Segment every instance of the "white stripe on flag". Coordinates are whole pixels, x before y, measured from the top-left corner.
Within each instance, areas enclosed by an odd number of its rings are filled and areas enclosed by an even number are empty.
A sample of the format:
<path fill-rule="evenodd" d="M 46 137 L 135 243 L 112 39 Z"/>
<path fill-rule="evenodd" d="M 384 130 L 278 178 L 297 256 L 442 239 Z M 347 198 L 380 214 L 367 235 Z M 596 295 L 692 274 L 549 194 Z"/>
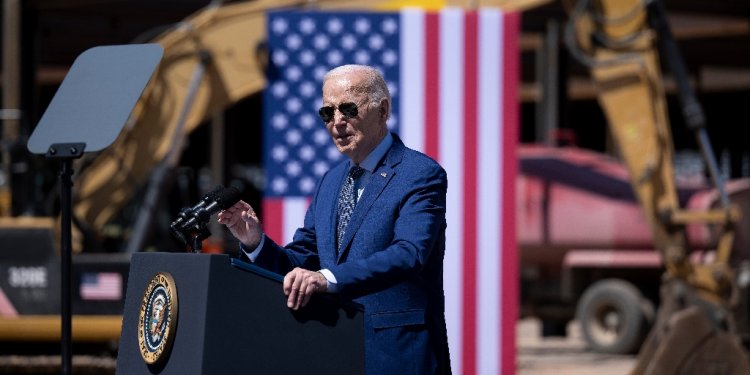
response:
<path fill-rule="evenodd" d="M 400 15 L 402 28 L 400 37 L 401 48 L 400 53 L 401 57 L 400 74 L 401 85 L 400 92 L 400 107 L 399 130 L 400 136 L 406 145 L 420 151 L 424 149 L 424 128 L 417 125 L 424 124 L 424 77 L 414 72 L 424 72 L 424 12 L 414 9 L 405 9 Z"/>
<path fill-rule="evenodd" d="M 282 244 L 286 244 L 292 241 L 294 234 L 299 227 L 303 225 L 304 216 L 308 206 L 308 199 L 305 197 L 289 197 L 284 199 L 283 208 L 283 237 Z"/>
<path fill-rule="evenodd" d="M 473 124 L 464 124 L 463 117 L 464 108 L 463 91 L 463 70 L 464 12 L 454 8 L 449 8 L 440 13 L 440 57 L 439 62 L 440 74 L 440 109 L 439 144 L 440 162 L 449 177 L 449 186 L 447 194 L 447 211 L 446 250 L 444 276 L 444 283 L 446 298 L 446 312 L 452 368 L 459 373 L 462 368 L 463 322 L 464 314 L 462 297 L 463 284 L 463 208 L 462 200 L 464 196 L 463 150 L 464 140 L 463 129 Z"/>
<path fill-rule="evenodd" d="M 477 265 L 478 270 L 477 295 L 477 354 L 478 358 L 477 374 L 500 374 L 500 368 L 500 294 L 500 280 L 502 269 L 500 260 L 501 244 L 500 237 L 502 230 L 500 223 L 500 200 L 502 189 L 500 182 L 502 154 L 501 150 L 502 124 L 501 108 L 502 100 L 501 83 L 502 61 L 502 18 L 499 11 L 489 10 L 479 11 L 478 34 L 478 96 L 479 103 L 477 110 L 478 123 L 477 142 L 479 146 L 478 159 L 478 230 Z"/>

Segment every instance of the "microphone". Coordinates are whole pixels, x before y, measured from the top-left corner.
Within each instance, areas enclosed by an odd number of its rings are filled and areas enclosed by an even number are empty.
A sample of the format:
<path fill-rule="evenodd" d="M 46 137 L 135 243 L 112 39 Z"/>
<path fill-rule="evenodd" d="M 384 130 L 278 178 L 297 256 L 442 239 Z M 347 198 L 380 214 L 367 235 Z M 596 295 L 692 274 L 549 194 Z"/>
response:
<path fill-rule="evenodd" d="M 202 208 L 214 201 L 215 201 L 219 194 L 225 189 L 223 185 L 219 185 L 204 195 L 199 202 L 195 206 L 191 207 L 185 207 L 180 211 L 179 216 L 176 220 L 171 223 L 170 228 L 176 228 L 183 225 L 183 223 L 191 217 L 193 212 Z"/>
<path fill-rule="evenodd" d="M 232 206 L 240 200 L 241 194 L 235 187 L 229 187 L 219 192 L 214 199 L 207 204 L 202 205 L 196 209 L 192 210 L 188 217 L 178 228 L 183 231 L 199 224 L 207 222 L 212 215 L 228 208 Z"/>

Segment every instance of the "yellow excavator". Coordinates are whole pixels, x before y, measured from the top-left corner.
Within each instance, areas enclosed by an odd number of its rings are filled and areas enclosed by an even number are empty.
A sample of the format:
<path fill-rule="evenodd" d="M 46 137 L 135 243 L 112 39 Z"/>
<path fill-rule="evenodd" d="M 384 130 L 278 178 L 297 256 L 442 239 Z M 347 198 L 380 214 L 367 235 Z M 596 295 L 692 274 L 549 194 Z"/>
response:
<path fill-rule="evenodd" d="M 731 261 L 738 225 L 747 223 L 737 208 L 729 203 L 706 133 L 703 112 L 691 89 L 660 3 L 654 0 L 580 0 L 566 3 L 569 13 L 565 41 L 570 53 L 589 68 L 619 156 L 628 168 L 632 187 L 652 229 L 655 246 L 661 254 L 666 271 L 663 280 L 660 306 L 654 327 L 641 350 L 633 374 L 749 374 L 750 365 L 738 334 L 733 313 L 740 294 Z M 225 4 L 215 2 L 151 41 L 163 45 L 165 53 L 161 64 L 134 111 L 131 120 L 115 143 L 90 160 L 82 160 L 76 180 L 74 211 L 78 226 L 88 235 L 100 236 L 110 221 L 134 195 L 136 187 L 149 183 L 143 201 L 144 219 L 137 222 L 130 235 L 129 253 L 141 247 L 153 204 L 158 200 L 160 187 L 168 171 L 176 165 L 186 136 L 201 123 L 223 109 L 264 87 L 263 69 L 265 30 L 265 13 L 269 8 L 304 7 L 331 8 L 393 6 L 400 2 L 354 1 L 258 0 Z M 720 197 L 714 210 L 694 212 L 680 207 L 676 189 L 673 162 L 674 153 L 660 66 L 660 57 L 669 65 L 679 85 L 679 98 L 689 126 L 695 133 Z M 686 227 L 692 223 L 704 223 L 715 229 L 716 245 L 713 260 L 707 263 L 692 263 L 686 241 Z M 550 1 L 456 1 L 451 5 L 470 6 L 490 5 L 521 11 Z"/>
<path fill-rule="evenodd" d="M 739 209 L 730 203 L 706 130 L 704 113 L 690 85 L 687 72 L 668 24 L 664 8 L 659 1 L 637 0 L 579 0 L 570 5 L 564 39 L 570 53 L 580 62 L 588 67 L 597 87 L 598 100 L 606 115 L 610 132 L 620 158 L 627 167 L 631 184 L 651 229 L 655 247 L 660 253 L 665 270 L 661 288 L 661 302 L 654 326 L 641 349 L 633 374 L 750 374 L 748 358 L 739 336 L 734 312 L 740 295 L 732 260 L 736 233 L 742 222 L 747 229 L 747 220 L 742 221 Z M 679 102 L 688 127 L 694 133 L 706 164 L 709 175 L 719 195 L 715 209 L 692 211 L 680 207 L 675 180 L 674 149 L 667 111 L 666 98 L 660 66 L 660 59 L 668 66 L 677 84 Z M 716 241 L 713 259 L 705 262 L 692 262 L 687 242 L 687 226 L 696 222 L 714 228 Z"/>

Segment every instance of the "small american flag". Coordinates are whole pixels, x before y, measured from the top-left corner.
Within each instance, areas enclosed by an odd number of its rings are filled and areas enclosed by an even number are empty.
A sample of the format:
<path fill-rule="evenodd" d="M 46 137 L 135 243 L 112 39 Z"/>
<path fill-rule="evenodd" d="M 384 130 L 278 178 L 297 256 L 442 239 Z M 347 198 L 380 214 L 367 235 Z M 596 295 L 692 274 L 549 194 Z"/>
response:
<path fill-rule="evenodd" d="M 80 290 L 79 290 L 81 299 L 86 300 L 118 300 L 122 299 L 122 288 L 123 282 L 121 274 L 114 272 L 86 272 L 81 275 Z"/>
<path fill-rule="evenodd" d="M 517 256 L 514 219 L 518 101 L 517 96 L 519 15 L 494 9 L 471 11 L 447 8 L 436 13 L 407 8 L 399 12 L 355 12 L 275 11 L 268 14 L 268 42 L 271 62 L 264 99 L 264 165 L 268 180 L 263 199 L 264 231 L 280 244 L 290 241 L 296 228 L 302 225 L 305 212 L 319 177 L 344 157 L 335 148 L 316 112 L 321 105 L 321 88 L 323 75 L 334 66 L 354 63 L 374 66 L 382 72 L 392 94 L 392 115 L 388 124 L 391 131 L 398 133 L 406 145 L 430 155 L 446 169 L 449 182 L 448 194 L 445 271 L 446 315 L 453 374 L 515 374 L 515 324 L 517 317 Z"/>

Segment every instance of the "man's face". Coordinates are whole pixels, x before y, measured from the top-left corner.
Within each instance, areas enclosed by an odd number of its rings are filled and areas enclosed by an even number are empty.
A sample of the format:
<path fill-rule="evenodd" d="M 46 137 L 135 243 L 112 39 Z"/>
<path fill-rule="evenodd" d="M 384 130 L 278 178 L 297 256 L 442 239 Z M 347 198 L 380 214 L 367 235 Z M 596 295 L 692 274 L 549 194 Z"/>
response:
<path fill-rule="evenodd" d="M 358 77 L 354 74 L 334 76 L 323 84 L 323 106 L 330 106 L 335 108 L 332 119 L 326 123 L 326 127 L 335 145 L 340 152 L 348 157 L 355 163 L 360 163 L 377 145 L 387 131 L 381 109 L 381 103 L 370 103 L 366 95 L 362 93 L 354 92 L 351 88 L 360 83 Z M 351 108 L 350 102 L 357 106 L 357 115 L 350 118 L 342 113 L 340 106 L 344 104 L 344 112 L 348 112 L 347 107 Z"/>

